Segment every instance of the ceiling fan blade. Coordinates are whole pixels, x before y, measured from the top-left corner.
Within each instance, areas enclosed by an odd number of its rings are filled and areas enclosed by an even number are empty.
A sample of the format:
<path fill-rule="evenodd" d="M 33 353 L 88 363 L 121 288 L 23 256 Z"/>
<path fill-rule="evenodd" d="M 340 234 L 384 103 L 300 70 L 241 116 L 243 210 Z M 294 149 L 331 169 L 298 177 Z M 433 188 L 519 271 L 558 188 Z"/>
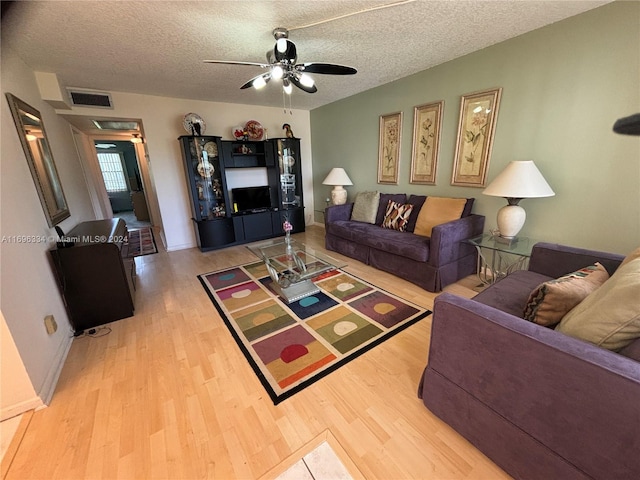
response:
<path fill-rule="evenodd" d="M 313 93 L 317 92 L 317 87 L 314 85 L 310 86 L 306 86 L 300 83 L 300 81 L 293 75 L 289 77 L 289 78 L 292 84 L 299 88 L 300 89 L 308 93 Z"/>
<path fill-rule="evenodd" d="M 240 87 L 240 89 L 246 89 L 252 87 L 255 80 L 261 77 L 264 79 L 265 83 L 268 83 L 271 78 L 271 73 L 267 72 L 252 78 L 247 82 Z"/>
<path fill-rule="evenodd" d="M 317 63 L 307 63 L 296 65 L 296 68 L 307 73 L 323 74 L 338 75 L 348 75 L 357 74 L 357 69 L 350 67 L 341 65 L 324 63 Z"/>
<path fill-rule="evenodd" d="M 231 61 L 209 60 L 205 60 L 202 62 L 207 63 L 218 64 L 235 65 L 258 66 L 265 68 L 269 67 L 269 65 L 268 64 L 253 62 Z"/>

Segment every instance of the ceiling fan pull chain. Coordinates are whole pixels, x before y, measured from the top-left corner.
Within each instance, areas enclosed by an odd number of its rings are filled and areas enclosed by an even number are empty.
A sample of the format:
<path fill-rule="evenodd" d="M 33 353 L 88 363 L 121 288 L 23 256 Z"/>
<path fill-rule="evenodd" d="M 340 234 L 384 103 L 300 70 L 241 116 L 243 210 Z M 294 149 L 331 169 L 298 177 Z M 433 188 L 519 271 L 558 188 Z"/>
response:
<path fill-rule="evenodd" d="M 283 100 L 283 112 L 286 116 L 286 98 L 284 90 L 282 90 Z"/>

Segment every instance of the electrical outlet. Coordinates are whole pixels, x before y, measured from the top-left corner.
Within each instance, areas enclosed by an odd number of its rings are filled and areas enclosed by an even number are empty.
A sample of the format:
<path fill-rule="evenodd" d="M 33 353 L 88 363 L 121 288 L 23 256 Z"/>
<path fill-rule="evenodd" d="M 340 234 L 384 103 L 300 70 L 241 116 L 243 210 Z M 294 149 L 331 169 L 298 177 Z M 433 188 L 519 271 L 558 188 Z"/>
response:
<path fill-rule="evenodd" d="M 57 324 L 53 315 L 48 315 L 44 318 L 44 322 L 46 330 L 49 335 L 51 335 L 57 331 Z"/>

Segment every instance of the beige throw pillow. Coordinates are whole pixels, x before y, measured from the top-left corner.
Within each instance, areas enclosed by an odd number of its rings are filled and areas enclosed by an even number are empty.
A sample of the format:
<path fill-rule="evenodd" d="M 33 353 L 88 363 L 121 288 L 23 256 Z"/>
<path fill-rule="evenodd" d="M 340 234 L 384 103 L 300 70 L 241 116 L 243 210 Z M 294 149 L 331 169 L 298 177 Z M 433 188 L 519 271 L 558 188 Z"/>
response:
<path fill-rule="evenodd" d="M 379 205 L 380 192 L 376 191 L 366 191 L 364 192 L 359 192 L 356 196 L 351 216 L 351 220 L 374 224 L 376 219 L 377 212 Z"/>
<path fill-rule="evenodd" d="M 581 339 L 610 350 L 618 351 L 631 343 L 640 336 L 640 256 L 620 265 L 611 278 L 568 313 L 557 326 L 556 330 L 571 336 Z"/>
<path fill-rule="evenodd" d="M 414 233 L 423 236 L 430 237 L 434 226 L 438 225 L 461 218 L 467 199 L 463 198 L 449 198 L 428 196 L 425 201 L 417 217 Z"/>
<path fill-rule="evenodd" d="M 524 319 L 545 326 L 551 326 L 557 324 L 573 308 L 599 287 L 609 278 L 609 274 L 599 262 L 594 265 L 581 269 L 554 280 L 542 283 L 531 292 L 524 310 Z"/>

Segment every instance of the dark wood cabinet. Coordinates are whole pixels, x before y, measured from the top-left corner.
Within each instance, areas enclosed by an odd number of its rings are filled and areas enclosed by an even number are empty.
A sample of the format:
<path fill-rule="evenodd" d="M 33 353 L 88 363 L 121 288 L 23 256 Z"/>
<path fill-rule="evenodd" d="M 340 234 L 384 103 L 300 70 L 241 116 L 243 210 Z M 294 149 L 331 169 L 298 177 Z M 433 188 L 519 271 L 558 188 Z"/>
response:
<path fill-rule="evenodd" d="M 135 260 L 128 256 L 128 249 L 125 239 L 128 234 L 125 222 L 119 219 L 82 222 L 65 235 L 74 245 L 66 248 L 57 248 L 50 251 L 56 277 L 70 321 L 76 335 L 81 334 L 84 330 L 117 320 L 129 317 L 134 314 L 135 287 Z"/>

